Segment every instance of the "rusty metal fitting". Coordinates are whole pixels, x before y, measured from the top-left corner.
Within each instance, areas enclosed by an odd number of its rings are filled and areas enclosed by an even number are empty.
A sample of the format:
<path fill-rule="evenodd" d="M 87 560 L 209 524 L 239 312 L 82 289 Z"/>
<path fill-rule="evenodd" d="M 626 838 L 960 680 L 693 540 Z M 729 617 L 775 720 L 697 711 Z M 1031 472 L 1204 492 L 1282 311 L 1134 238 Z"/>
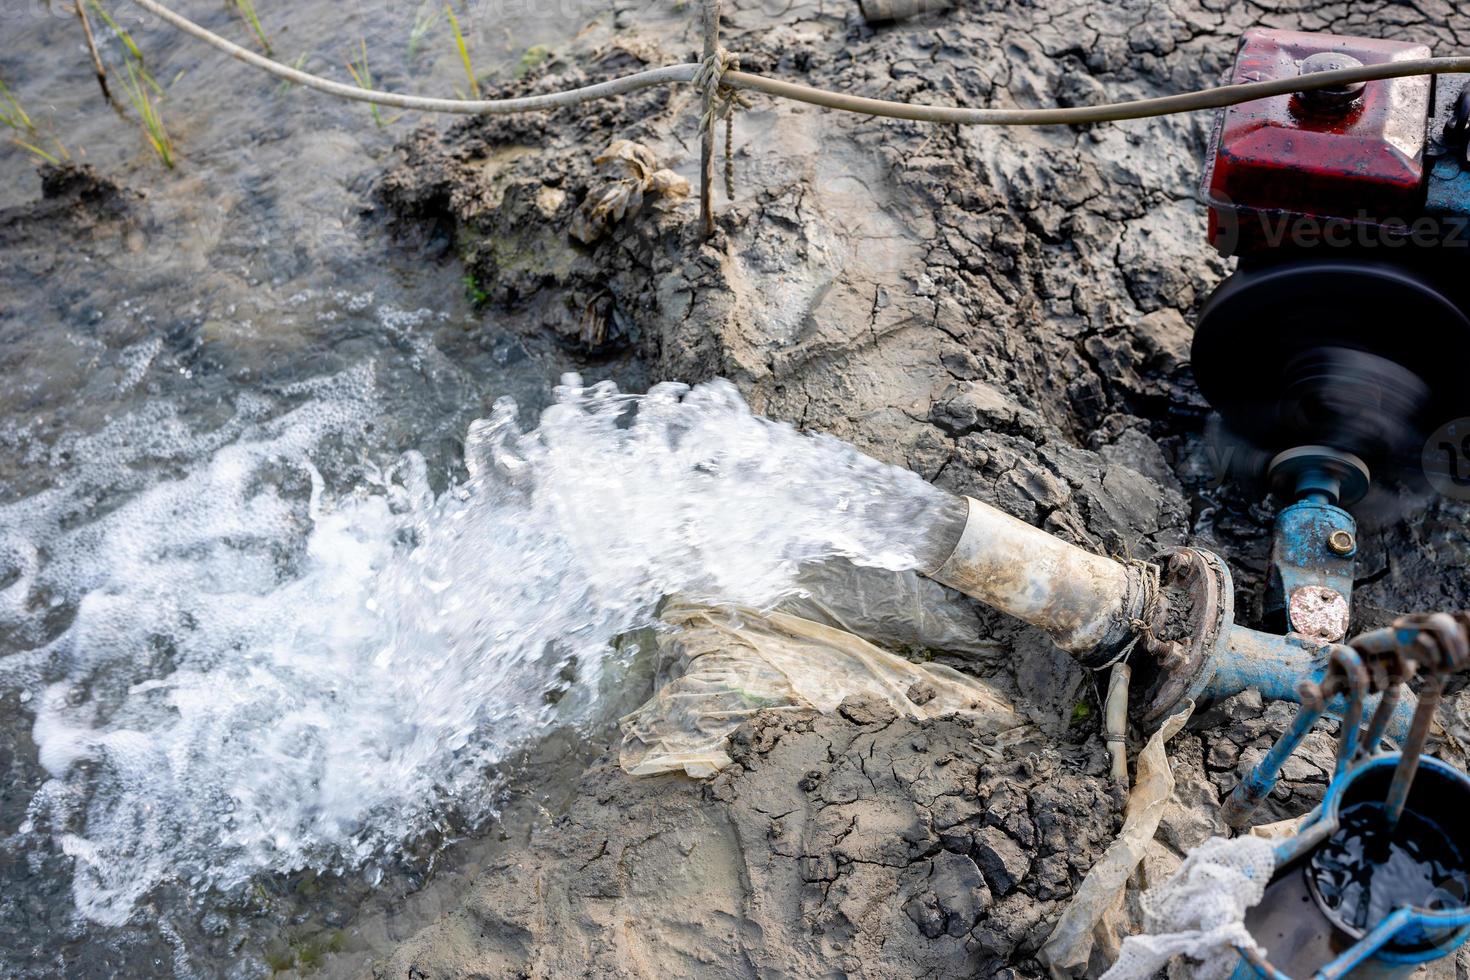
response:
<path fill-rule="evenodd" d="M 1325 711 L 1326 697 L 1321 684 L 1308 678 L 1299 681 L 1296 688 L 1299 700 L 1304 710 L 1319 712 Z"/>
<path fill-rule="evenodd" d="M 1145 729 L 1160 723 L 1184 700 L 1195 695 L 1213 673 L 1223 639 L 1233 624 L 1233 587 L 1228 569 L 1217 555 L 1195 548 L 1174 548 L 1155 555 L 1151 561 L 1160 567 L 1159 596 L 1142 643 L 1144 656 L 1133 656 L 1134 679 L 1130 692 L 1130 715 Z"/>
<path fill-rule="evenodd" d="M 1334 531 L 1329 535 L 1327 543 L 1330 550 L 1341 557 L 1351 555 L 1356 549 L 1356 541 L 1354 535 L 1347 530 L 1339 529 Z"/>
<path fill-rule="evenodd" d="M 1359 81 L 1336 86 L 1297 93 L 1297 98 L 1305 105 L 1313 109 L 1343 111 L 1352 105 L 1363 93 L 1366 83 Z M 1363 63 L 1357 58 L 1341 52 L 1323 51 L 1304 58 L 1300 63 L 1299 74 L 1304 76 L 1319 72 L 1361 67 Z"/>
<path fill-rule="evenodd" d="M 1414 614 L 1401 617 L 1388 627 L 1371 631 L 1353 639 L 1349 645 L 1362 656 L 1369 671 L 1371 692 L 1384 691 L 1395 685 L 1408 682 L 1421 673 L 1442 678 L 1470 670 L 1470 612 Z"/>

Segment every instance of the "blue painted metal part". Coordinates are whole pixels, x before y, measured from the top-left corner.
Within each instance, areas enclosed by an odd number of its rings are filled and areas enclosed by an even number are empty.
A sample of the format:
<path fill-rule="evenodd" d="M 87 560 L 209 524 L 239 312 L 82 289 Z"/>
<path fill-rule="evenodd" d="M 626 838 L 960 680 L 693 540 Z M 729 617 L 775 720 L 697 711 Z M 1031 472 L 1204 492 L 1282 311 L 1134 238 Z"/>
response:
<path fill-rule="evenodd" d="M 1470 84 L 1457 76 L 1439 76 L 1434 85 L 1434 105 L 1429 124 L 1429 143 L 1426 154 L 1427 169 L 1425 210 L 1428 214 L 1470 217 L 1470 168 L 1467 164 L 1465 147 L 1459 143 L 1462 137 L 1452 137 L 1450 131 L 1456 127 L 1457 105 Z M 1447 222 L 1443 234 L 1446 240 L 1458 245 L 1466 245 L 1467 233 L 1462 224 L 1457 228 L 1455 222 Z"/>
<path fill-rule="evenodd" d="M 1276 785 L 1282 767 L 1310 732 L 1324 712 L 1302 708 L 1290 727 L 1272 747 L 1261 761 L 1238 783 L 1222 809 L 1222 818 L 1228 827 L 1240 828 Z"/>
<path fill-rule="evenodd" d="M 1423 964 L 1451 955 L 1464 941 L 1464 937 L 1447 948 L 1433 948 L 1418 954 L 1400 954 L 1385 948 L 1391 941 L 1410 930 L 1445 929 L 1470 926 L 1470 912 L 1444 913 L 1424 912 L 1403 906 L 1391 913 L 1371 931 L 1337 958 L 1313 973 L 1312 980 L 1339 980 L 1372 959 L 1403 967 L 1405 975 L 1411 974 Z M 1256 977 L 1268 980 L 1293 980 L 1290 976 L 1277 969 L 1259 955 L 1250 955 L 1241 949 L 1242 960 L 1232 975 L 1232 980 L 1251 980 Z"/>
<path fill-rule="evenodd" d="M 1317 490 L 1305 477 L 1299 488 L 1309 496 L 1281 510 L 1275 522 L 1266 608 L 1268 613 L 1284 615 L 1288 631 L 1312 633 L 1310 626 L 1292 621 L 1290 597 L 1299 589 L 1313 586 L 1327 588 L 1341 596 L 1350 608 L 1355 569 L 1356 523 L 1348 512 L 1330 502 L 1328 489 Z M 1345 554 L 1339 554 L 1328 546 L 1334 532 L 1345 533 L 1354 546 Z M 1335 641 L 1342 639 L 1340 634 L 1326 638 Z"/>
<path fill-rule="evenodd" d="M 1351 648 L 1343 646 L 1334 650 L 1333 657 L 1343 664 L 1349 676 L 1355 678 L 1348 695 L 1348 704 L 1342 716 L 1342 727 L 1339 739 L 1339 746 L 1333 778 L 1342 777 L 1357 754 L 1364 712 L 1364 699 L 1368 683 L 1367 671 L 1359 654 Z"/>
<path fill-rule="evenodd" d="M 1211 665 L 1201 672 L 1201 679 L 1188 695 L 1197 700 L 1219 700 L 1253 687 L 1266 699 L 1298 701 L 1297 684 L 1304 679 L 1320 681 L 1326 669 L 1329 648 L 1297 636 L 1276 636 L 1236 625 L 1226 633 Z M 1411 695 L 1395 705 L 1392 715 L 1387 719 L 1386 735 L 1401 742 L 1408 734 L 1416 703 Z M 1379 699 L 1376 695 L 1365 699 L 1365 711 L 1373 712 Z M 1337 714 L 1346 703 L 1338 701 L 1329 706 L 1329 714 Z"/>
<path fill-rule="evenodd" d="M 1253 687 L 1258 689 L 1265 699 L 1298 701 L 1297 684 L 1301 679 L 1319 677 L 1327 665 L 1327 648 L 1299 637 L 1268 634 L 1237 625 L 1231 628 L 1224 638 L 1223 648 L 1216 656 L 1213 670 L 1196 696 L 1211 699 L 1224 698 Z"/>
<path fill-rule="evenodd" d="M 1454 954 L 1470 934 L 1470 907 L 1438 911 L 1407 907 L 1398 908 L 1339 955 L 1312 973 L 1312 980 L 1339 980 L 1371 962 L 1376 976 L 1409 976 L 1422 965 Z M 1400 756 L 1391 753 L 1372 757 L 1346 774 L 1335 777 L 1320 807 L 1296 836 L 1276 847 L 1277 867 L 1282 868 L 1299 859 L 1335 833 L 1340 823 L 1340 810 L 1345 793 L 1352 783 L 1373 769 L 1397 767 Z M 1261 955 L 1241 950 L 1241 959 L 1231 980 L 1293 980 L 1290 976 L 1273 966 Z M 1428 756 L 1420 764 L 1463 785 L 1470 793 L 1470 778 L 1442 761 Z M 1392 945 L 1426 947 L 1409 951 L 1392 949 Z"/>
<path fill-rule="evenodd" d="M 1350 647 L 1336 646 L 1331 653 L 1347 675 L 1355 679 L 1346 698 L 1339 697 L 1322 709 L 1301 708 L 1291 726 L 1260 761 L 1238 784 L 1222 809 L 1222 818 L 1227 825 L 1237 829 L 1244 826 L 1253 812 L 1274 788 L 1279 780 L 1281 768 L 1330 707 L 1340 711 L 1343 726 L 1335 768 L 1335 777 L 1343 776 L 1358 753 L 1365 706 L 1364 692 L 1368 685 L 1367 672 L 1360 655 Z M 1393 715 L 1388 717 L 1386 726 L 1402 739 L 1413 722 L 1413 713 L 1401 709 L 1407 706 L 1395 703 Z M 1327 664 L 1314 660 L 1309 672 L 1297 676 L 1301 679 L 1321 680 Z M 1249 662 L 1265 667 L 1269 665 L 1272 646 L 1268 643 Z M 1291 638 L 1276 638 L 1253 633 L 1250 639 L 1253 643 L 1281 639 L 1288 647 L 1300 645 Z M 1378 740 L 1369 730 L 1370 741 L 1364 743 L 1371 752 Z"/>
<path fill-rule="evenodd" d="M 1470 217 L 1470 168 L 1466 168 L 1451 155 L 1438 158 L 1431 170 L 1427 182 L 1426 212 Z"/>

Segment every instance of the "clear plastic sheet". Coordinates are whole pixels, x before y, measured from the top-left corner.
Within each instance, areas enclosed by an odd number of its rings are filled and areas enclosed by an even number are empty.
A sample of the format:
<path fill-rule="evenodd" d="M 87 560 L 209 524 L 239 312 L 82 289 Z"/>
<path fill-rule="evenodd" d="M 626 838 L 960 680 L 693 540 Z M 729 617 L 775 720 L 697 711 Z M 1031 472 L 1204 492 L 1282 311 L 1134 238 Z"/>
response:
<path fill-rule="evenodd" d="M 1012 729 L 1024 724 L 1009 703 L 988 684 L 942 665 L 914 663 L 877 647 L 854 633 L 785 612 L 762 612 L 746 608 L 691 605 L 671 599 L 661 617 L 672 629 L 659 636 L 659 689 L 648 702 L 621 720 L 624 737 L 619 762 L 630 775 L 646 775 L 681 770 L 697 779 L 710 776 L 731 762 L 725 748 L 728 735 L 744 720 L 761 709 L 808 709 L 831 711 L 847 696 L 864 693 L 884 698 L 902 714 L 925 718 L 955 713 L 971 714 L 993 731 Z M 881 632 L 892 627 L 880 614 L 876 624 Z"/>
<path fill-rule="evenodd" d="M 896 572 L 837 561 L 804 567 L 798 581 L 808 594 L 782 602 L 781 611 L 851 633 L 892 652 L 928 650 L 939 651 L 970 659 L 984 659 L 1007 655 L 1001 644 L 982 636 L 975 601 L 913 571 Z"/>

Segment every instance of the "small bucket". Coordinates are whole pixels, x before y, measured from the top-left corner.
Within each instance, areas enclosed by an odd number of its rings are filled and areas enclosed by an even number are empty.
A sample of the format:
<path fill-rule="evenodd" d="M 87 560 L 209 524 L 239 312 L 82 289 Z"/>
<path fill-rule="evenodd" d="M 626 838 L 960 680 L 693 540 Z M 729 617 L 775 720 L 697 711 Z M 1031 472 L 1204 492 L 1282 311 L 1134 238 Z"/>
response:
<path fill-rule="evenodd" d="M 1454 953 L 1470 932 L 1470 797 L 1470 777 L 1437 759 L 1423 758 L 1407 798 L 1403 828 L 1412 834 L 1421 851 L 1435 856 L 1444 874 L 1424 906 L 1405 904 L 1364 927 L 1357 927 L 1324 897 L 1328 880 L 1312 859 L 1328 847 L 1367 847 L 1342 820 L 1357 804 L 1384 802 L 1400 756 L 1388 753 L 1368 760 L 1332 784 L 1321 808 L 1321 816 L 1277 848 L 1278 866 L 1261 903 L 1247 913 L 1246 926 L 1266 955 L 1243 954 L 1235 980 L 1319 977 L 1408 978 L 1422 965 Z"/>

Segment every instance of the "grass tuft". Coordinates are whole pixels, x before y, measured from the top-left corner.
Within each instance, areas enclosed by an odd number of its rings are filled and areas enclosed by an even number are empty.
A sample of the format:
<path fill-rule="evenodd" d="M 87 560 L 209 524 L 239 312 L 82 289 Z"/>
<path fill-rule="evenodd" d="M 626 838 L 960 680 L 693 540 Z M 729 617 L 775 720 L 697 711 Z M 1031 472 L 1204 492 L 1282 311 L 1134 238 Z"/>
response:
<path fill-rule="evenodd" d="M 470 98 L 477 100 L 481 98 L 481 92 L 468 49 L 457 18 L 451 5 L 445 5 L 445 12 L 448 18 L 454 38 L 455 45 L 463 65 L 469 84 Z"/>
<path fill-rule="evenodd" d="M 462 277 L 462 282 L 465 288 L 467 297 L 474 306 L 479 307 L 483 306 L 489 301 L 489 293 L 479 284 L 475 275 L 471 273 Z"/>
<path fill-rule="evenodd" d="M 422 49 L 423 43 L 430 32 L 438 22 L 441 12 L 435 7 L 421 7 L 416 13 L 414 23 L 410 30 L 407 48 L 407 56 L 409 60 L 415 59 Z"/>
<path fill-rule="evenodd" d="M 548 60 L 551 55 L 551 49 L 544 45 L 534 45 L 524 52 L 517 67 L 515 77 L 522 78 Z"/>
<path fill-rule="evenodd" d="M 70 154 L 59 140 L 53 137 L 51 141 L 57 150 L 54 154 L 41 147 L 41 136 L 36 125 L 15 94 L 4 82 L 0 79 L 0 124 L 13 131 L 11 139 L 14 145 L 21 147 L 42 161 L 56 165 L 65 160 L 70 160 Z"/>
<path fill-rule="evenodd" d="M 125 63 L 126 77 L 123 81 L 125 93 L 138 116 L 146 138 L 161 161 L 169 170 L 175 167 L 174 147 L 166 129 L 152 93 L 161 91 L 157 83 L 146 70 L 129 61 Z"/>
<path fill-rule="evenodd" d="M 288 79 L 284 79 L 280 84 L 277 92 L 282 95 L 286 94 L 296 87 L 296 83 Z M 309 56 L 307 52 L 303 51 L 298 57 L 291 67 L 299 71 L 303 69 L 307 62 Z"/>
<path fill-rule="evenodd" d="M 258 16 L 253 0 L 234 0 L 235 7 L 255 35 L 265 54 L 273 55 L 272 46 Z"/>
<path fill-rule="evenodd" d="M 33 121 L 14 94 L 4 82 L 0 79 L 0 122 L 9 128 L 34 134 L 35 128 Z"/>
<path fill-rule="evenodd" d="M 365 39 L 360 40 L 360 59 L 347 61 L 347 68 L 357 86 L 368 91 L 377 91 L 369 63 Z M 385 128 L 398 120 L 403 114 L 399 114 L 385 120 L 380 106 L 375 103 L 369 103 L 370 112 L 377 125 L 381 128 Z"/>

